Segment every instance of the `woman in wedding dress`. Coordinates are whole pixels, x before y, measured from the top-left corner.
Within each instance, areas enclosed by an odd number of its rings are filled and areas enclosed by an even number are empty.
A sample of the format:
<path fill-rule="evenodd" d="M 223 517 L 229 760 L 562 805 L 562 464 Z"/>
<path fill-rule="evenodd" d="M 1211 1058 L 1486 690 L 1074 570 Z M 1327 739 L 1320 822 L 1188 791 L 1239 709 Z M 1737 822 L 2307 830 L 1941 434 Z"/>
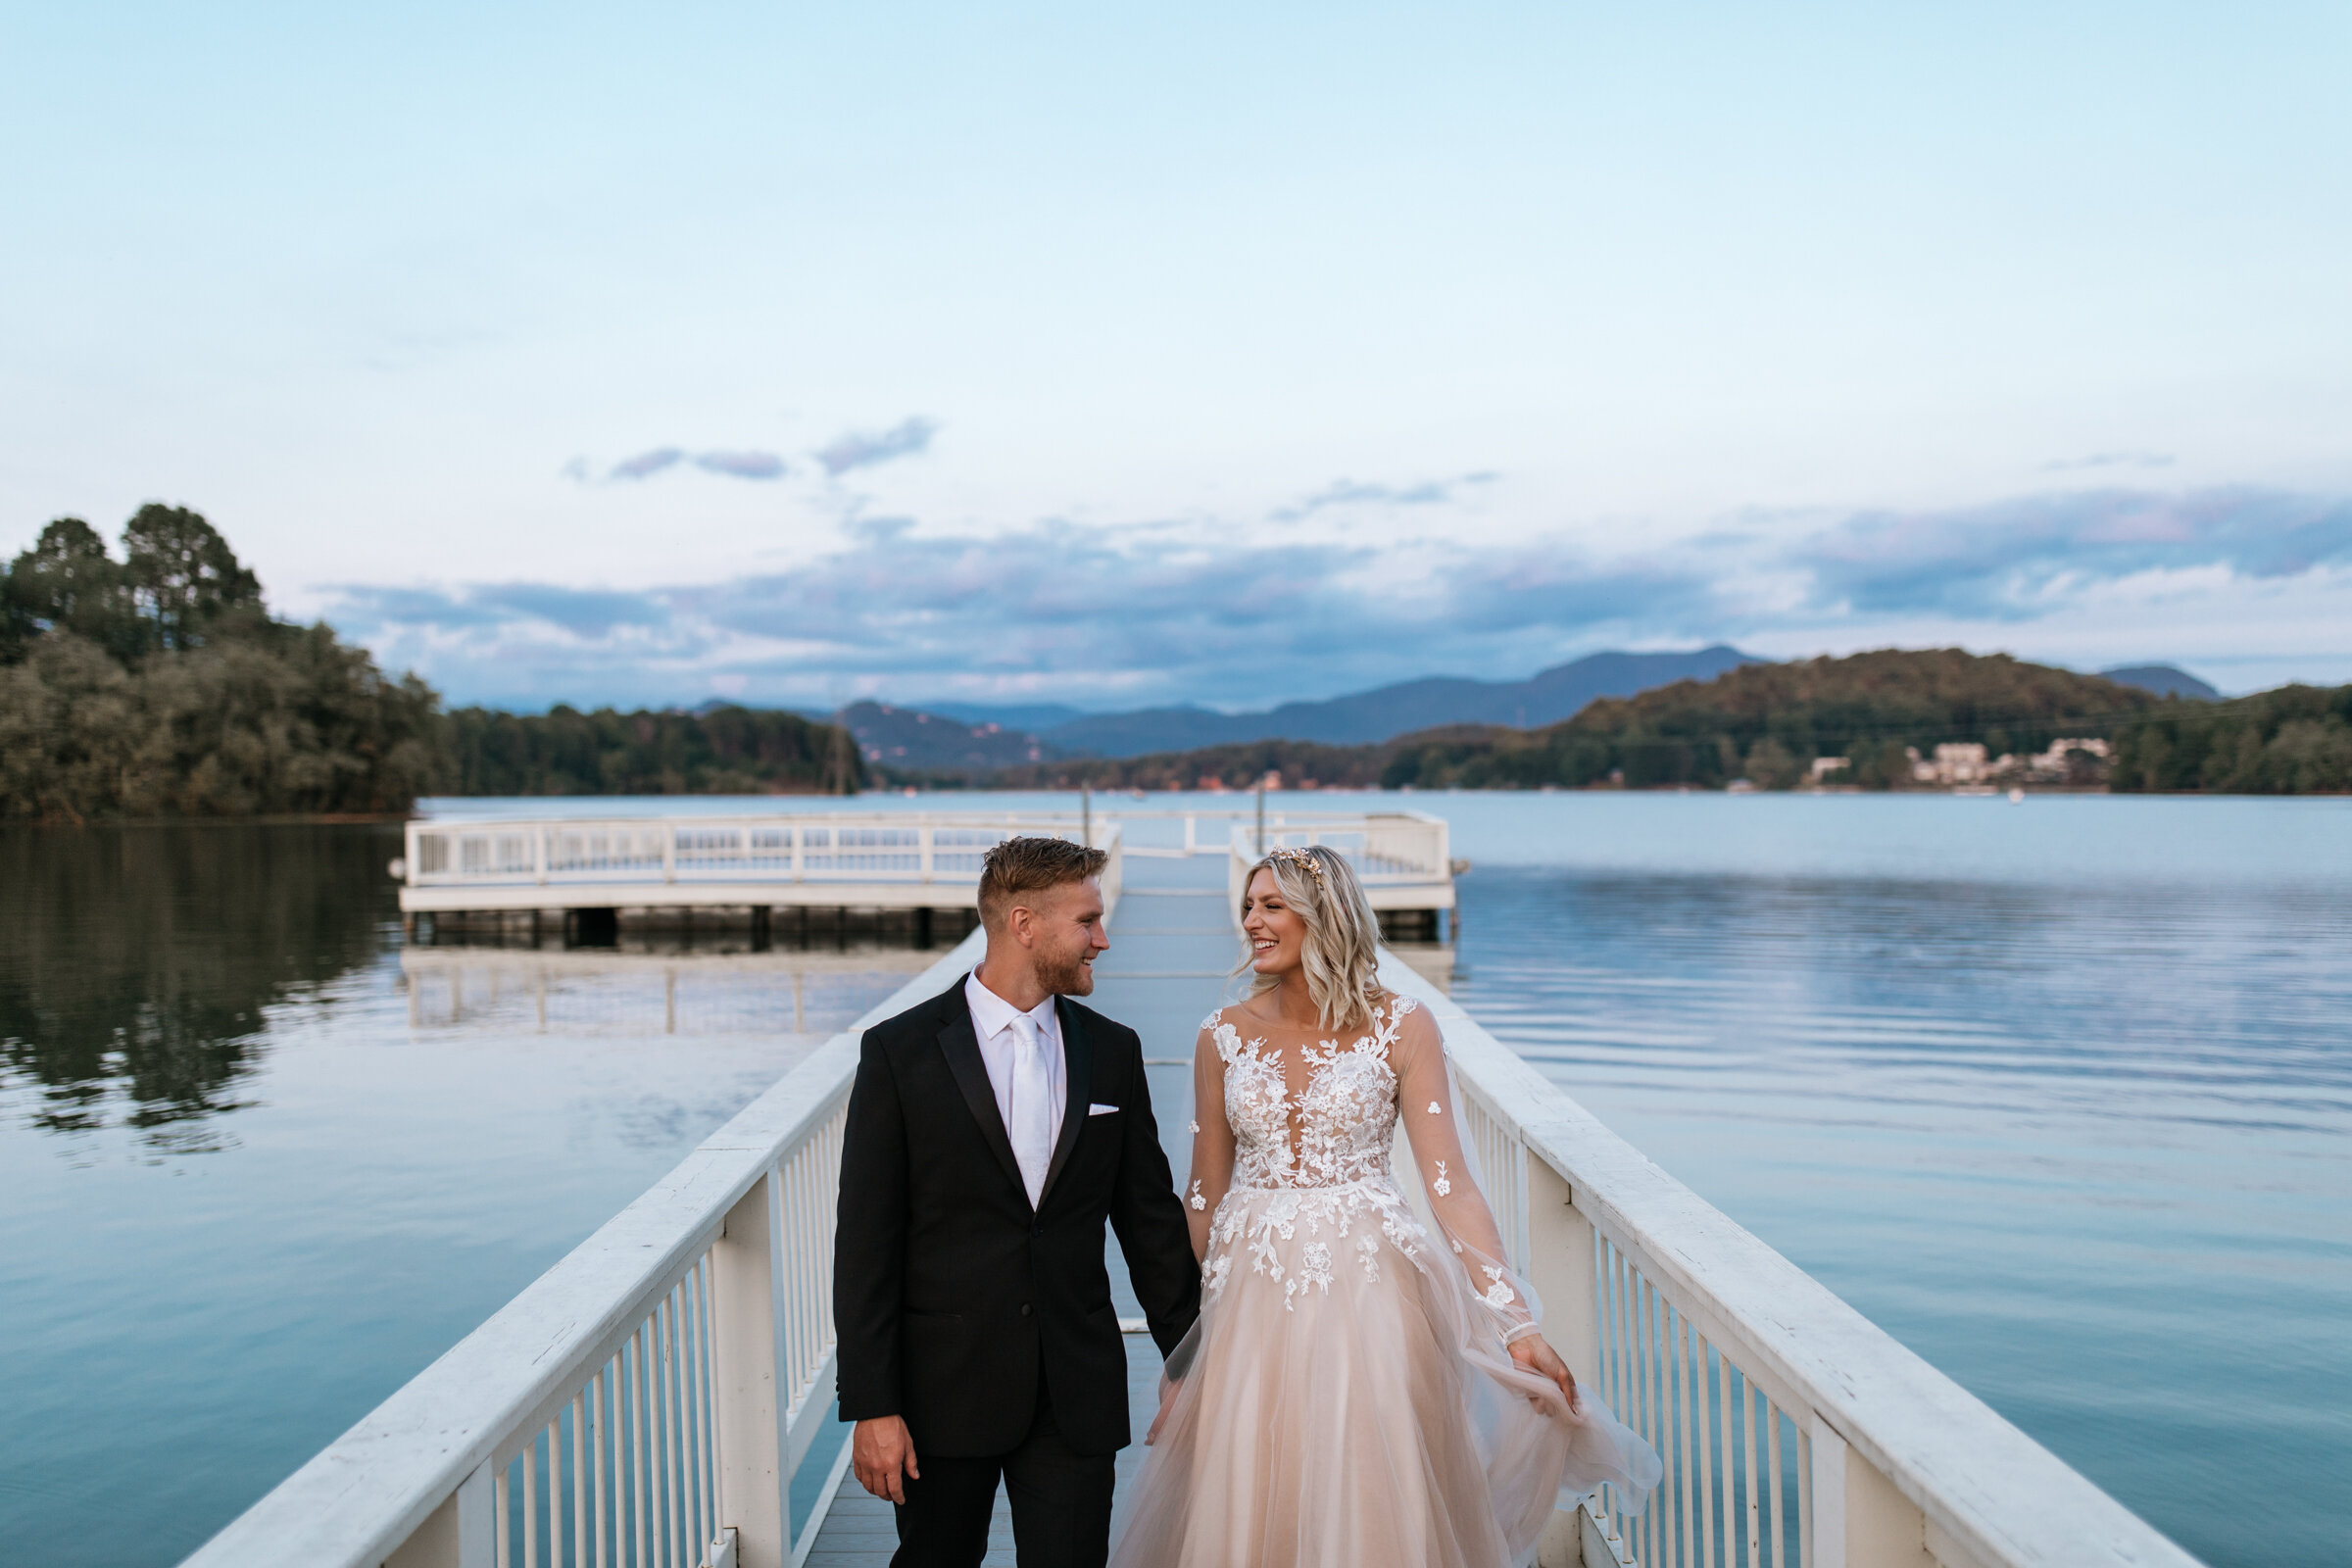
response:
<path fill-rule="evenodd" d="M 1243 911 L 1254 976 L 1250 997 L 1205 1020 L 1197 1045 L 1193 1165 L 1185 1197 L 1203 1278 L 1200 1319 L 1177 1351 L 1112 1562 L 1123 1568 L 1511 1568 L 1528 1563 L 1553 1507 L 1612 1481 L 1635 1509 L 1660 1473 L 1658 1457 L 1576 1381 L 1540 1332 L 1536 1297 L 1504 1261 L 1499 1232 L 1466 1166 L 1441 1034 L 1426 1010 L 1377 986 L 1377 923 L 1353 871 L 1332 851 L 1276 849 L 1250 875 Z M 1424 1227 L 1390 1171 L 1400 1117 L 1437 1229 Z"/>

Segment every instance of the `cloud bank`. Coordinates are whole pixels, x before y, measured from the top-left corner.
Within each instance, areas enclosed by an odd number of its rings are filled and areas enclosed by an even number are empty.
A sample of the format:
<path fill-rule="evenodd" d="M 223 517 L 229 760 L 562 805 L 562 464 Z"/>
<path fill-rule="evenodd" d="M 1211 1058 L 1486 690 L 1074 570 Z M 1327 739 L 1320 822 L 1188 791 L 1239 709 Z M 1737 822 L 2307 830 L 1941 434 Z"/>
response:
<path fill-rule="evenodd" d="M 1740 530 L 1641 554 L 1604 556 L 1565 538 L 1492 545 L 1454 538 L 1367 543 L 1091 528 L 1055 521 L 990 535 L 927 533 L 906 518 L 862 521 L 836 547 L 791 569 L 631 592 L 518 582 L 434 587 L 344 586 L 329 617 L 396 667 L 416 667 L 460 702 L 692 703 L 721 692 L 751 702 L 821 707 L 869 693 L 902 699 L 1054 699 L 1107 707 L 1185 700 L 1252 707 L 1440 671 L 1512 678 L 1592 648 L 1741 640 L 1766 651 L 1962 641 L 1977 647 L 2081 646 L 2083 665 L 2190 656 L 2181 627 L 2260 626 L 2279 592 L 2336 624 L 2352 623 L 2352 500 L 2237 488 L 2171 495 L 2122 491 L 2029 497 L 1976 509 L 1751 520 Z"/>

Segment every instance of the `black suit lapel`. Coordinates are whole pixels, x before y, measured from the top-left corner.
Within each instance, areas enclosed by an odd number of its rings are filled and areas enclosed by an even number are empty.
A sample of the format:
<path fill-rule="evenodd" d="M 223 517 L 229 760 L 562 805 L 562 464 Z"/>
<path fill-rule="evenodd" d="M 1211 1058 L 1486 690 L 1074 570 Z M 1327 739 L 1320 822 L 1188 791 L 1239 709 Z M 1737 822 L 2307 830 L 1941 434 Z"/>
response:
<path fill-rule="evenodd" d="M 986 1143 L 1020 1196 L 1026 1200 L 1026 1189 L 980 1052 L 970 1014 L 958 992 L 956 1012 L 937 1035 L 942 1051 Z"/>
<path fill-rule="evenodd" d="M 1056 1008 L 1064 1050 L 1066 1098 L 1061 1124 L 1039 1200 L 1041 1210 L 1083 1130 L 1090 1104 L 1093 1045 L 1073 1006 L 1064 1000 L 1057 1000 Z"/>

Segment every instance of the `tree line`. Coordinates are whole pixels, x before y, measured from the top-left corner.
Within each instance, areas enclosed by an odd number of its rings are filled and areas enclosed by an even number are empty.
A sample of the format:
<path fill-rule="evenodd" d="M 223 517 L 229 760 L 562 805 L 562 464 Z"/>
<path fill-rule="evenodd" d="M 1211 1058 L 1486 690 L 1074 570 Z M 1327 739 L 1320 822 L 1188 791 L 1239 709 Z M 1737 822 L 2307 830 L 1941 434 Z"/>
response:
<path fill-rule="evenodd" d="M 343 642 L 326 623 L 297 625 L 270 613 L 258 578 L 205 517 L 189 509 L 147 504 L 123 527 L 119 558 L 86 520 L 60 517 L 0 571 L 0 818 L 71 821 L 109 817 L 381 814 L 406 812 L 419 794 L 561 794 L 852 791 L 863 783 L 863 767 L 846 731 L 790 714 L 722 708 L 699 713 L 574 711 L 525 716 L 471 708 L 444 713 L 438 693 L 413 674 L 387 675 L 365 649 Z"/>
<path fill-rule="evenodd" d="M 2292 685 L 2239 699 L 2204 704 L 2168 704 L 2124 727 L 2116 738 L 2111 786 L 2118 791 L 2294 794 L 2352 792 L 2352 685 L 2329 688 Z"/>

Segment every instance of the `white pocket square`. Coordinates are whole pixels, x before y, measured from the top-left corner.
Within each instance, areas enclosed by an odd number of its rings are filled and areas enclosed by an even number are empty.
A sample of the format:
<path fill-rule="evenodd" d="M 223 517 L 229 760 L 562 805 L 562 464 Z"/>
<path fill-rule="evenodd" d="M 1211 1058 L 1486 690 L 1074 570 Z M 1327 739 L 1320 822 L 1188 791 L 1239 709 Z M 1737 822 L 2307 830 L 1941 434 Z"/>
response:
<path fill-rule="evenodd" d="M 1109 1114 L 1118 1112 L 1122 1107 L 1113 1104 L 1090 1103 L 1088 1116 L 1096 1116 Z"/>

